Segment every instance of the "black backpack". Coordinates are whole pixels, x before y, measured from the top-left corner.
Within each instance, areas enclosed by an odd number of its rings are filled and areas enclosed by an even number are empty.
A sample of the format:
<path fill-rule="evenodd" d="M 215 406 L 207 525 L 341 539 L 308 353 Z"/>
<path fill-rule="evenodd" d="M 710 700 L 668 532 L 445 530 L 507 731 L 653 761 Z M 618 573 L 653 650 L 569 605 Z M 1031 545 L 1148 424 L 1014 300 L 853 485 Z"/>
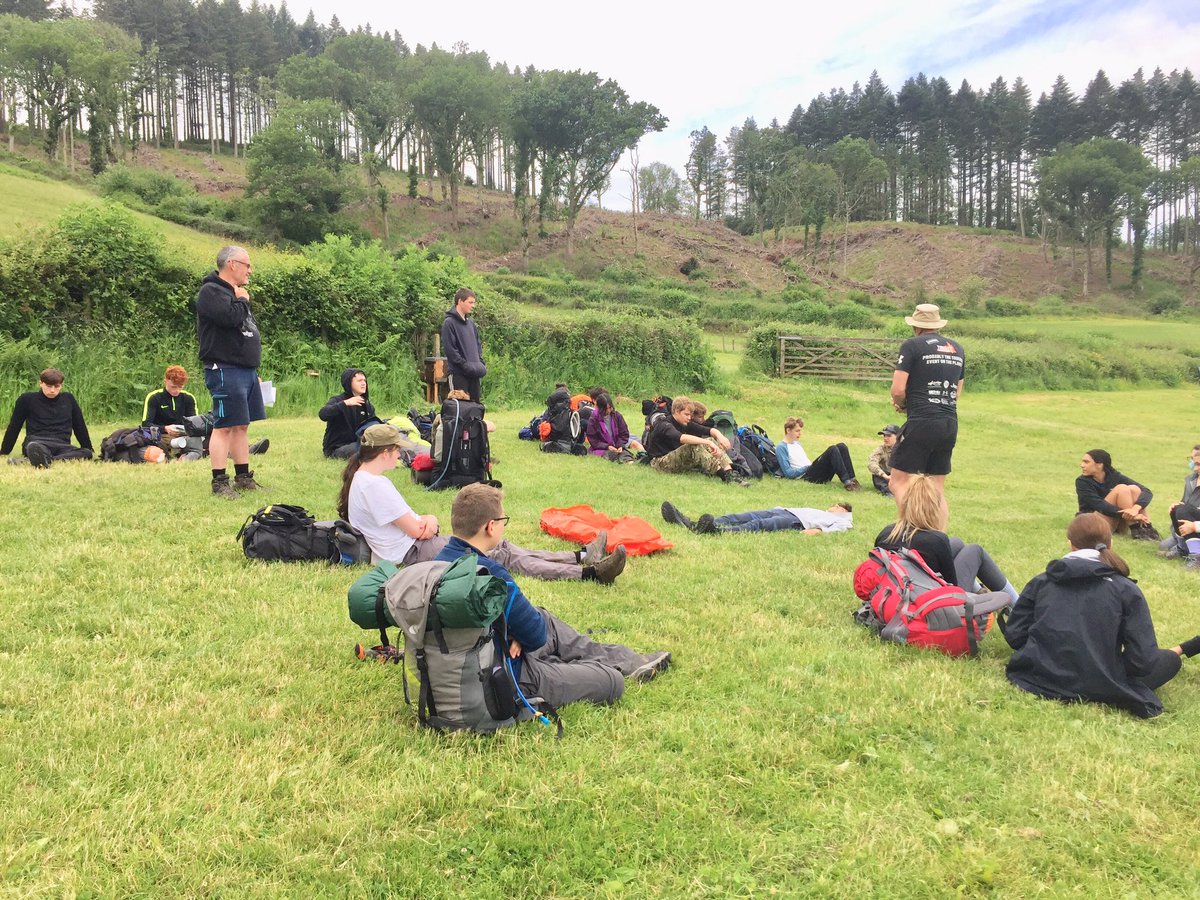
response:
<path fill-rule="evenodd" d="M 432 409 L 426 414 L 419 413 L 416 407 L 410 407 L 408 411 L 407 416 L 412 423 L 417 427 L 420 438 L 432 444 L 433 440 L 433 423 L 437 415 L 437 409 Z"/>
<path fill-rule="evenodd" d="M 547 399 L 547 408 L 544 419 L 549 425 L 549 434 L 542 440 L 541 451 L 551 453 L 564 453 L 578 455 L 586 455 L 587 451 L 584 445 L 584 426 L 579 412 L 571 409 L 570 396 L 566 390 L 559 389 L 552 393 Z"/>
<path fill-rule="evenodd" d="M 490 445 L 486 425 L 483 419 L 485 408 L 478 402 L 447 399 L 441 407 L 441 433 L 440 448 L 435 441 L 435 448 L 440 452 L 429 489 L 454 488 L 478 482 L 494 483 L 491 476 Z"/>
<path fill-rule="evenodd" d="M 118 429 L 100 442 L 101 459 L 105 461 L 122 461 L 132 463 L 141 463 L 145 461 L 143 453 L 146 447 L 159 445 L 161 438 L 161 431 L 157 426 L 140 427 Z"/>
<path fill-rule="evenodd" d="M 761 465 L 764 475 L 769 474 L 775 477 L 782 477 L 782 473 L 775 451 L 775 445 L 760 426 L 751 425 L 739 428 L 738 435 L 745 456 L 753 455 Z"/>
<path fill-rule="evenodd" d="M 299 561 L 322 560 L 332 564 L 340 563 L 349 564 L 370 562 L 371 553 L 364 536 L 345 521 L 315 521 L 304 507 L 286 504 L 272 504 L 249 516 L 234 538 L 241 541 L 246 558 L 268 561 Z"/>

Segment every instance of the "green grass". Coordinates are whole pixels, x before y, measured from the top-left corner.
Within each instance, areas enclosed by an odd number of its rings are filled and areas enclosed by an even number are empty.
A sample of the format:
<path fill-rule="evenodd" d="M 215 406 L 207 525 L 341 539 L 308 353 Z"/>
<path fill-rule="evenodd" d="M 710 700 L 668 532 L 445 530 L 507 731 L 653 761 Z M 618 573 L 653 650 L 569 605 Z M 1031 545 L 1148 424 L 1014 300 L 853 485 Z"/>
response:
<path fill-rule="evenodd" d="M 1200 323 L 1193 318 L 1165 318 L 1157 320 L 1129 319 L 1114 317 L 1092 318 L 1053 318 L 1013 317 L 1001 319 L 971 320 L 964 327 L 972 332 L 983 334 L 1000 332 L 1023 336 L 1079 338 L 1101 336 L 1127 344 L 1182 350 L 1191 353 L 1200 353 Z"/>
<path fill-rule="evenodd" d="M 330 517 L 341 466 L 319 458 L 320 423 L 314 419 L 271 419 L 251 432 L 272 437 L 271 453 L 254 461 L 267 494 L 232 504 L 209 497 L 205 465 L 138 466 L 63 463 L 46 472 L 0 466 L 5 552 L 0 558 L 0 894 L 11 896 L 117 895 L 699 897 L 1187 896 L 1200 894 L 1196 733 L 1200 725 L 1200 678 L 1193 662 L 1162 693 L 1167 713 L 1148 723 L 1104 708 L 1046 703 L 1007 686 L 1002 670 L 1009 653 L 999 635 L 988 637 L 981 661 L 955 660 L 881 644 L 851 624 L 850 574 L 893 511 L 883 497 L 857 494 L 853 533 L 806 539 L 792 533 L 704 538 L 661 523 L 657 506 L 668 498 L 692 515 L 792 504 L 825 507 L 845 495 L 837 488 L 767 481 L 745 489 L 586 459 L 544 456 L 514 436 L 535 410 L 500 412 L 494 444 L 516 543 L 562 548 L 536 528 L 543 507 L 585 502 L 613 515 L 638 514 L 659 525 L 676 548 L 632 562 L 615 586 L 528 582 L 528 595 L 580 628 L 607 628 L 606 639 L 674 652 L 673 670 L 606 709 L 568 707 L 564 741 L 531 724 L 488 738 L 423 734 L 403 704 L 399 671 L 353 660 L 352 644 L 373 638 L 347 621 L 344 590 L 358 571 L 307 564 L 249 564 L 232 538 L 246 515 L 267 501 L 299 503 Z M 1079 454 L 1100 444 L 1111 451 L 1118 467 L 1156 489 L 1157 523 L 1179 491 L 1194 434 L 1195 389 L 1114 393 L 965 394 L 950 499 L 953 533 L 984 543 L 1019 586 L 1063 551 Z M 861 466 L 891 413 L 883 390 L 797 381 L 740 383 L 740 398 L 701 396 L 777 433 L 786 414 L 804 414 L 809 452 L 844 438 Z M 1164 644 L 1196 633 L 1195 575 L 1128 542 L 1118 544 L 1147 595 Z M 418 492 L 398 473 L 396 482 L 419 509 L 447 520 L 452 495 Z M 375 398 L 389 408 L 407 408 L 409 398 Z M 627 397 L 617 401 L 634 423 L 638 406 Z"/>

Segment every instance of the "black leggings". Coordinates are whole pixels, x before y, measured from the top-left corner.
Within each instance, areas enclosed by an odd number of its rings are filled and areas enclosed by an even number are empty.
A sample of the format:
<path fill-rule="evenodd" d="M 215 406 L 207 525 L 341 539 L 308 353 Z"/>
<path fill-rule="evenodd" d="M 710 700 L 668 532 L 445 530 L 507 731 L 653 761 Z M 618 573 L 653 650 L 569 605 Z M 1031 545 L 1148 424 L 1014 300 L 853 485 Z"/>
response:
<path fill-rule="evenodd" d="M 986 588 L 991 591 L 1001 591 L 1009 580 L 983 547 L 977 544 L 965 544 L 959 537 L 949 537 L 951 550 L 954 555 L 955 579 L 957 585 L 968 591 L 974 590 L 974 583 L 977 579 Z"/>
<path fill-rule="evenodd" d="M 844 442 L 829 446 L 819 457 L 817 457 L 801 477 L 804 481 L 821 484 L 831 481 L 835 475 L 844 483 L 856 478 L 847 446 Z"/>

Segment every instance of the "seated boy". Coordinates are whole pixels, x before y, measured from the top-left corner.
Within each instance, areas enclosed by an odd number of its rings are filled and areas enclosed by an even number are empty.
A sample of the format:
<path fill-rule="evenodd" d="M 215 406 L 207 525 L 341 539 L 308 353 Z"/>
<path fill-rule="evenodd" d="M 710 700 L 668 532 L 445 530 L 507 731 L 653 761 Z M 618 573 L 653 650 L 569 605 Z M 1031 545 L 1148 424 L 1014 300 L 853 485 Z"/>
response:
<path fill-rule="evenodd" d="M 17 400 L 0 448 L 0 456 L 12 453 L 21 429 L 25 428 L 25 440 L 22 448 L 24 456 L 37 468 L 48 468 L 54 460 L 89 459 L 93 458 L 93 447 L 81 410 L 73 395 L 61 390 L 66 376 L 57 368 L 48 368 L 41 373 L 39 383 L 40 390 L 21 394 Z M 76 447 L 70 443 L 72 432 L 80 445 Z M 14 463 L 22 460 L 10 457 L 9 462 Z"/>
<path fill-rule="evenodd" d="M 892 451 L 895 446 L 900 429 L 899 425 L 889 424 L 877 433 L 882 436 L 883 442 L 871 455 L 868 461 L 868 469 L 871 474 L 874 487 L 885 497 L 892 497 L 890 486 L 890 476 L 891 472 L 890 461 Z"/>
<path fill-rule="evenodd" d="M 671 523 L 681 525 L 698 534 L 716 534 L 726 532 L 753 532 L 787 530 L 800 530 L 805 536 L 848 531 L 852 526 L 852 508 L 849 502 L 840 502 L 824 511 L 812 508 L 798 508 L 776 507 L 772 509 L 728 514 L 715 518 L 709 514 L 702 514 L 695 522 L 683 514 L 670 502 L 663 502 L 661 509 L 663 519 Z"/>
<path fill-rule="evenodd" d="M 799 417 L 789 417 L 784 424 L 784 437 L 776 446 L 776 456 L 783 478 L 798 479 L 817 484 L 828 483 L 836 476 L 848 492 L 860 490 L 846 444 L 841 442 L 828 446 L 816 459 L 810 460 L 799 441 L 805 422 Z"/>
<path fill-rule="evenodd" d="M 695 471 L 718 477 L 725 482 L 748 486 L 732 469 L 732 461 L 712 433 L 716 432 L 727 446 L 728 440 L 716 430 L 697 425 L 692 420 L 693 401 L 686 397 L 677 397 L 672 402 L 670 415 L 653 415 L 645 443 L 645 450 L 650 459 L 652 468 L 659 472 L 672 473 Z"/>
<path fill-rule="evenodd" d="M 479 482 L 462 487 L 451 508 L 452 537 L 435 559 L 448 562 L 470 553 L 476 553 L 480 565 L 509 584 L 513 595 L 506 615 L 509 646 L 500 645 L 504 628 L 497 628 L 497 651 L 511 657 L 514 678 L 527 697 L 539 697 L 557 708 L 582 700 L 598 704 L 612 704 L 623 695 L 625 678 L 646 682 L 669 666 L 670 652 L 640 654 L 622 645 L 596 643 L 542 608 L 534 607 L 516 585 L 509 571 L 487 555 L 502 543 L 508 518 L 504 513 L 502 490 Z"/>

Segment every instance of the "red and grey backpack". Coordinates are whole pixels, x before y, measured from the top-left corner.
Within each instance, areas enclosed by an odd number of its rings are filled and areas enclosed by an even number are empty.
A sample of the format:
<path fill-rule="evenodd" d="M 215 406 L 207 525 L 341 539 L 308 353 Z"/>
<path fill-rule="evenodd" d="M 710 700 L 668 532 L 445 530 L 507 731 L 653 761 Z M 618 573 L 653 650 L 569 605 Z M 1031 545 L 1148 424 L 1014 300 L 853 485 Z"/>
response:
<path fill-rule="evenodd" d="M 928 567 L 918 551 L 906 548 L 896 551 L 876 547 L 854 572 L 854 592 L 863 602 L 854 619 L 878 633 L 881 639 L 903 644 L 935 648 L 951 656 L 977 655 L 979 642 L 990 628 L 997 616 L 1003 616 L 1012 599 L 1005 593 L 974 594 L 947 582 Z"/>

